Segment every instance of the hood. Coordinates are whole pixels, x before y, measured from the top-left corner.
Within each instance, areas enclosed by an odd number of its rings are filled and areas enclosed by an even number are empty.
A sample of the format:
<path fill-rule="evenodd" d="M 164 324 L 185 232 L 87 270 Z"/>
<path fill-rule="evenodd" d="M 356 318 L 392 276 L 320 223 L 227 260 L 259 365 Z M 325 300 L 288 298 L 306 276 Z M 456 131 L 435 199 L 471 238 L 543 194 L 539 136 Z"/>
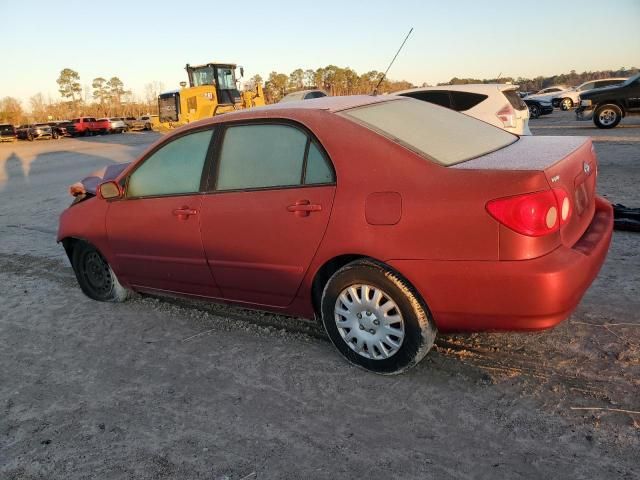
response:
<path fill-rule="evenodd" d="M 86 194 L 95 195 L 97 188 L 100 184 L 110 180 L 114 180 L 123 171 L 129 166 L 131 162 L 118 164 L 110 165 L 94 172 L 80 181 L 70 186 L 69 189 L 70 194 L 75 197 L 77 196 Z"/>

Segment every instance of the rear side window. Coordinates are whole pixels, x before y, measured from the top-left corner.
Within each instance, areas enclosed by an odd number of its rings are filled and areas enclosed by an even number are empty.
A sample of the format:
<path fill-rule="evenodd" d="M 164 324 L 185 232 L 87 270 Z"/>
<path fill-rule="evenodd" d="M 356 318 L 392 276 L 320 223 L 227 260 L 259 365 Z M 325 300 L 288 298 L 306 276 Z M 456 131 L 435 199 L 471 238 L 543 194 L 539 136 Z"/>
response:
<path fill-rule="evenodd" d="M 450 97 L 448 91 L 417 91 L 415 92 L 410 92 L 400 95 L 431 103 L 442 106 L 446 108 L 452 108 Z"/>
<path fill-rule="evenodd" d="M 246 125 L 242 126 L 229 127 L 226 131 L 220 155 L 217 183 L 217 190 L 229 190 L 298 185 L 301 181 L 304 158 L 307 140 L 307 136 L 301 131 L 293 127 L 282 125 Z"/>
<path fill-rule="evenodd" d="M 333 172 L 325 156 L 310 138 L 300 129 L 287 125 L 261 125 L 229 126 L 225 133 L 219 158 L 216 190 L 233 190 L 282 187 L 309 184 L 329 183 L 333 181 Z"/>
<path fill-rule="evenodd" d="M 213 130 L 207 130 L 183 136 L 164 145 L 145 160 L 143 164 L 132 173 L 127 184 L 127 197 L 136 197 L 170 195 L 194 193 L 199 191 L 203 167 L 213 132 Z"/>
<path fill-rule="evenodd" d="M 527 106 L 526 104 L 517 93 L 516 90 L 508 90 L 502 92 L 509 102 L 514 109 L 519 110 L 526 110 Z"/>
<path fill-rule="evenodd" d="M 465 111 L 470 109 L 474 107 L 489 97 L 487 95 L 469 92 L 457 91 L 451 91 L 450 93 L 454 107 L 455 111 Z"/>
<path fill-rule="evenodd" d="M 488 153 L 500 149 L 517 141 L 518 137 L 498 128 L 461 113 L 436 107 L 428 102 L 415 102 L 401 99 L 372 104 L 343 111 L 340 114 L 374 131 L 430 160 L 445 166 L 456 164 Z"/>

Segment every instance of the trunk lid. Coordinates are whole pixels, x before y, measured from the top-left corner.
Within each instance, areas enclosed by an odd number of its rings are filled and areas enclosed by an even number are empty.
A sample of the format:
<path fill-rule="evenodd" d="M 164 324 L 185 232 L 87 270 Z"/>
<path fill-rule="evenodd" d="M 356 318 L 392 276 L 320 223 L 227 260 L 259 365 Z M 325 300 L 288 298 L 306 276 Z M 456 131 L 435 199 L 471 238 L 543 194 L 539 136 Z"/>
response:
<path fill-rule="evenodd" d="M 544 174 L 550 188 L 563 188 L 569 196 L 571 213 L 568 221 L 561 225 L 560 236 L 563 245 L 571 247 L 577 242 L 586 230 L 594 215 L 597 168 L 597 162 L 591 139 L 587 137 L 533 136 L 529 137 L 521 137 L 517 142 L 495 152 L 455 165 L 449 168 L 489 170 L 514 170 L 540 172 Z"/>

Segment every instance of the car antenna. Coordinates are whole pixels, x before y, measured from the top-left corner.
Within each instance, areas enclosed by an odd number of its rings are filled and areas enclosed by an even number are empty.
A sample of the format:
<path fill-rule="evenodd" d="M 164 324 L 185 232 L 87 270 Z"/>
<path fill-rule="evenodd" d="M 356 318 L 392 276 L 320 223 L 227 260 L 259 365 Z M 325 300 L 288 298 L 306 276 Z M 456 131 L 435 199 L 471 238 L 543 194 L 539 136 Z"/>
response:
<path fill-rule="evenodd" d="M 413 26 L 406 36 L 400 47 L 393 58 L 383 75 L 380 79 L 373 92 L 372 95 L 375 96 L 377 95 L 378 89 L 381 84 L 385 78 L 389 70 L 395 61 L 398 55 L 402 49 L 411 34 L 413 30 Z"/>

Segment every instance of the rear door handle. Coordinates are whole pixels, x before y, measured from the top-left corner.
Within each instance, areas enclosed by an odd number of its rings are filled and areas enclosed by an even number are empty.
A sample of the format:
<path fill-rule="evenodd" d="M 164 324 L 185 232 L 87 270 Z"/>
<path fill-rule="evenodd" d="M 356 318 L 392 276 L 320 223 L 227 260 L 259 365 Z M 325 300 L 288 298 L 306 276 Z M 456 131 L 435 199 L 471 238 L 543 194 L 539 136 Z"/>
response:
<path fill-rule="evenodd" d="M 184 206 L 184 207 L 177 209 L 173 210 L 173 215 L 178 217 L 179 219 L 183 220 L 188 218 L 189 216 L 197 214 L 197 210 Z"/>
<path fill-rule="evenodd" d="M 301 200 L 292 205 L 287 206 L 287 211 L 291 212 L 299 216 L 308 216 L 312 212 L 317 212 L 322 210 L 322 206 L 318 204 L 312 204 L 307 200 Z"/>

